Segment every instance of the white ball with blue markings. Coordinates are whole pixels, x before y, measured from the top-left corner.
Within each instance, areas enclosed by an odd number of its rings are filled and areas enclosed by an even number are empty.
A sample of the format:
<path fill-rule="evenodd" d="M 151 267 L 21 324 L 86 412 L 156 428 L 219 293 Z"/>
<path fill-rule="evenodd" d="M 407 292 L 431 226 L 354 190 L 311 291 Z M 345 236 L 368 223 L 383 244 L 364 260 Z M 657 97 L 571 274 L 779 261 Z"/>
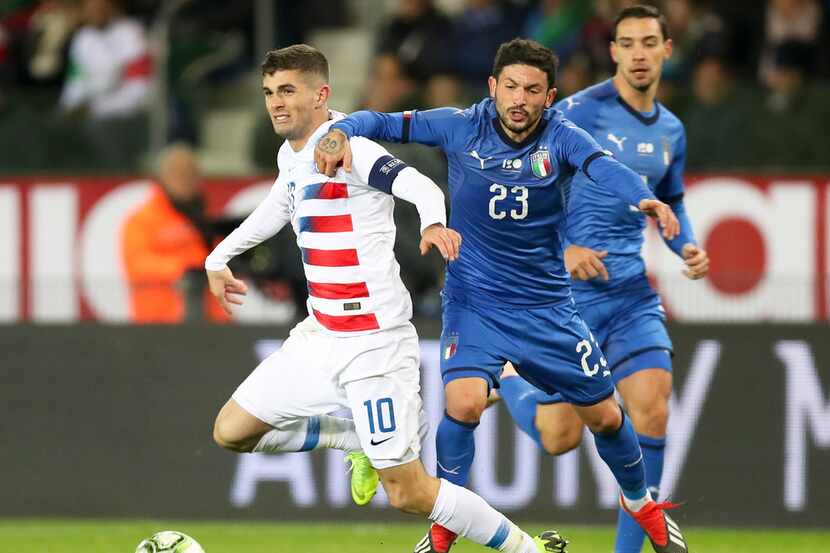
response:
<path fill-rule="evenodd" d="M 137 547 L 135 553 L 205 553 L 199 543 L 189 536 L 183 533 L 176 531 L 169 530 L 158 532 L 151 537 L 142 541 Z"/>

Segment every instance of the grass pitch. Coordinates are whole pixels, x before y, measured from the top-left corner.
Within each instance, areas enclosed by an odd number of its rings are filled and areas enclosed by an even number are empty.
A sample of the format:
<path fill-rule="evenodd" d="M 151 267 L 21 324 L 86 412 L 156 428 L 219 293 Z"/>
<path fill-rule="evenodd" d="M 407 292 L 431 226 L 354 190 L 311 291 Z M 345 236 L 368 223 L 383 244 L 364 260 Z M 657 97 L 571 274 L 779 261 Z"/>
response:
<path fill-rule="evenodd" d="M 426 528 L 424 524 L 331 524 L 315 523 L 301 524 L 254 522 L 205 522 L 157 520 L 123 521 L 95 520 L 58 520 L 0 519 L 0 551 L 12 553 L 132 553 L 140 540 L 164 529 L 175 529 L 186 533 L 198 540 L 208 553 L 409 553 Z M 720 529 L 684 528 L 692 553 L 830 553 L 830 531 L 744 529 L 738 530 Z M 611 527 L 594 527 L 563 525 L 558 529 L 571 540 L 569 553 L 608 553 L 612 551 L 613 531 Z M 483 547 L 462 540 L 454 549 L 452 553 L 469 553 L 491 551 Z M 533 533 L 545 530 L 541 524 L 524 524 L 524 528 Z M 652 550 L 648 544 L 642 551 Z"/>

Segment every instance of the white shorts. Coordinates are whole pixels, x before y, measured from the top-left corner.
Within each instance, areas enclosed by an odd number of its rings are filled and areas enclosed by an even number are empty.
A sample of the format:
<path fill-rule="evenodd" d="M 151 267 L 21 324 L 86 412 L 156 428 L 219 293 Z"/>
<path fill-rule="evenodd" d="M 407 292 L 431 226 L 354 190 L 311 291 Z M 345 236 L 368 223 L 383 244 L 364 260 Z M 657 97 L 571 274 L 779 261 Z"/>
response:
<path fill-rule="evenodd" d="M 383 469 L 411 462 L 420 456 L 419 430 L 424 419 L 420 394 L 418 335 L 411 323 L 375 333 L 352 337 L 335 337 L 322 331 L 314 319 L 307 319 L 294 327 L 280 349 L 262 361 L 231 396 L 243 409 L 264 422 L 275 427 L 290 420 L 329 413 L 345 407 L 351 409 L 360 443 L 375 468 Z"/>

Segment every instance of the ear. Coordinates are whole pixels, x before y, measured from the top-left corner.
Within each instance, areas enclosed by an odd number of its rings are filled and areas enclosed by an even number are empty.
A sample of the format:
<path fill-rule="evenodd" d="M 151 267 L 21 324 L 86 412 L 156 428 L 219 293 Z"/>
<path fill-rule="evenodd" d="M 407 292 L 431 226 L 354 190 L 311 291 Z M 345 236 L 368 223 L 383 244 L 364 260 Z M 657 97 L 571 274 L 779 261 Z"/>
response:
<path fill-rule="evenodd" d="M 617 58 L 616 51 L 617 46 L 615 41 L 611 41 L 609 44 L 609 49 L 610 55 L 615 64 L 619 63 Z"/>
<path fill-rule="evenodd" d="M 557 94 L 557 87 L 556 89 L 555 87 L 550 89 L 547 93 L 547 95 L 545 103 L 545 107 L 550 108 L 553 104 Z"/>
<path fill-rule="evenodd" d="M 315 107 L 322 107 L 326 105 L 331 93 L 331 88 L 329 84 L 323 84 L 318 90 L 317 95 L 315 99 Z"/>
<path fill-rule="evenodd" d="M 673 52 L 673 43 L 672 39 L 667 39 L 664 43 L 665 54 L 664 59 L 669 59 L 671 56 Z"/>
<path fill-rule="evenodd" d="M 490 95 L 491 98 L 495 98 L 497 85 L 497 81 L 495 77 L 491 76 L 488 79 L 488 83 Z"/>

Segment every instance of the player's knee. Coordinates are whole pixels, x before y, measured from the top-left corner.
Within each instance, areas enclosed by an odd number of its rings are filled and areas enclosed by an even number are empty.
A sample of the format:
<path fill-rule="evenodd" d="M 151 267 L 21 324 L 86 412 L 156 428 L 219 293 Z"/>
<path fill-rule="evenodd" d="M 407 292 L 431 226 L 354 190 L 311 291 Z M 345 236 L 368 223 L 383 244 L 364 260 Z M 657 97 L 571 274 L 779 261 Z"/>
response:
<path fill-rule="evenodd" d="M 564 427 L 556 430 L 541 429 L 540 434 L 542 445 L 546 452 L 554 456 L 563 454 L 574 449 L 580 445 L 583 433 L 581 424 L 575 427 L 571 426 Z"/>
<path fill-rule="evenodd" d="M 619 406 L 614 403 L 612 407 L 603 409 L 598 412 L 594 413 L 590 419 L 585 421 L 591 432 L 595 434 L 600 433 L 609 433 L 616 432 L 622 426 L 622 414 Z"/>
<path fill-rule="evenodd" d="M 664 436 L 666 431 L 669 415 L 668 401 L 655 401 L 631 410 L 630 414 L 634 423 L 635 428 L 639 433 L 651 436 Z"/>
<path fill-rule="evenodd" d="M 475 423 L 479 422 L 482 415 L 487 406 L 487 396 L 481 396 L 466 395 L 456 398 L 447 402 L 447 414 L 454 419 L 466 423 Z"/>
<path fill-rule="evenodd" d="M 251 443 L 251 440 L 234 433 L 231 425 L 219 417 L 214 424 L 213 433 L 214 442 L 222 448 L 241 453 L 252 452 L 255 443 Z"/>

